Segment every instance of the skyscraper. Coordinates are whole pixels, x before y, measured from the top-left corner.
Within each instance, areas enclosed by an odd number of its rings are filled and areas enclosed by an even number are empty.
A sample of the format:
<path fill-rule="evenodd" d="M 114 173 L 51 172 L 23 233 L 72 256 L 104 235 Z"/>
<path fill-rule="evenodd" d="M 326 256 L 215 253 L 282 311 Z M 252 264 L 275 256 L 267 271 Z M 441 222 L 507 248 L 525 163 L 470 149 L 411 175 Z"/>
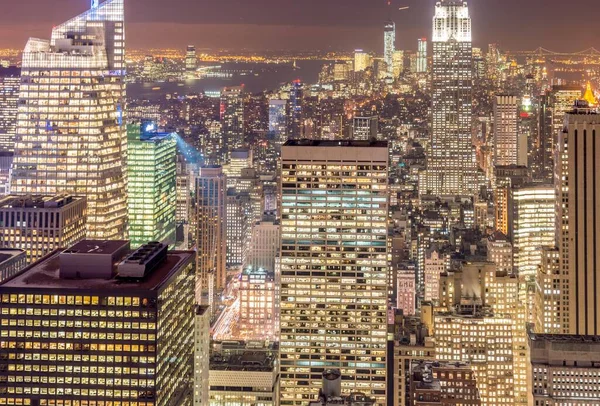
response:
<path fill-rule="evenodd" d="M 0 405 L 105 405 L 110 404 L 191 406 L 193 394 L 194 336 L 193 263 L 194 253 L 190 251 L 167 251 L 167 247 L 158 243 L 150 244 L 130 254 L 128 241 L 84 240 L 64 251 L 57 251 L 0 284 L 0 310 L 10 330 L 3 328 L 8 334 L 0 344 L 0 377 L 4 382 L 0 397 Z M 26 308 L 29 315 L 17 310 Z M 49 314 L 57 314 L 51 322 Z"/>
<path fill-rule="evenodd" d="M 395 24 L 392 20 L 385 22 L 384 31 L 384 61 L 386 64 L 387 75 L 386 80 L 391 81 L 394 77 L 394 58 L 396 35 Z"/>
<path fill-rule="evenodd" d="M 0 67 L 0 152 L 14 151 L 14 147 L 16 126 L 17 109 L 20 85 L 20 69 L 14 67 L 4 68 Z"/>
<path fill-rule="evenodd" d="M 197 60 L 196 49 L 194 45 L 188 45 L 186 51 L 185 64 L 185 68 L 188 75 L 192 74 L 196 71 L 198 62 Z"/>
<path fill-rule="evenodd" d="M 50 195 L 68 193 L 87 197 L 87 238 L 116 239 L 125 237 L 127 220 L 126 192 L 126 154 L 127 136 L 124 122 L 125 68 L 124 0 L 108 0 L 53 29 L 51 40 L 29 39 L 23 54 L 21 84 L 11 188 L 13 193 Z"/>
<path fill-rule="evenodd" d="M 299 80 L 294 80 L 291 85 L 289 94 L 288 115 L 288 135 L 290 139 L 298 139 L 303 137 L 303 122 L 302 124 L 303 115 L 304 84 Z"/>
<path fill-rule="evenodd" d="M 227 87 L 221 92 L 220 107 L 220 118 L 222 126 L 222 134 L 228 162 L 232 150 L 244 147 L 245 128 L 244 123 L 244 86 Z"/>
<path fill-rule="evenodd" d="M 467 3 L 461 0 L 443 0 L 436 3 L 433 25 L 433 82 L 431 143 L 428 154 L 426 180 L 420 187 L 420 194 L 432 193 L 434 195 L 473 195 L 478 188 L 477 169 L 473 151 L 471 129 L 472 107 L 472 53 L 471 20 Z"/>
<path fill-rule="evenodd" d="M 558 243 L 561 267 L 563 304 L 562 308 L 563 322 L 568 321 L 568 333 L 582 335 L 600 335 L 600 266 L 600 250 L 598 246 L 600 230 L 600 188 L 598 184 L 597 174 L 600 169 L 600 143 L 596 142 L 600 134 L 600 115 L 597 110 L 589 108 L 586 102 L 578 102 L 575 108 L 565 116 L 565 130 L 559 134 L 559 140 L 557 152 L 555 184 L 557 196 L 557 221 Z"/>
<path fill-rule="evenodd" d="M 128 198 L 129 232 L 132 248 L 136 248 L 150 241 L 160 241 L 172 246 L 175 242 L 177 198 L 176 187 L 176 145 L 175 134 L 156 132 L 154 123 L 144 123 L 140 125 L 128 125 Z"/>
<path fill-rule="evenodd" d="M 286 108 L 287 104 L 286 100 L 280 100 L 274 99 L 269 101 L 269 134 L 277 145 L 282 145 L 287 138 L 287 121 Z"/>
<path fill-rule="evenodd" d="M 196 229 L 197 261 L 196 298 L 199 303 L 202 299 L 202 295 L 209 298 L 207 303 L 211 303 L 212 298 L 216 292 L 220 291 L 225 287 L 226 279 L 226 179 L 220 166 L 202 167 L 196 180 L 196 197 L 195 201 L 196 207 Z"/>
<path fill-rule="evenodd" d="M 388 148 L 386 142 L 348 141 L 290 141 L 282 147 L 281 204 L 281 317 L 280 356 L 282 405 L 303 405 L 318 393 L 321 383 L 321 374 L 325 369 L 339 368 L 344 376 L 345 390 L 351 392 L 359 390 L 376 399 L 378 404 L 386 404 L 386 350 L 388 274 L 387 262 Z"/>
<path fill-rule="evenodd" d="M 517 97 L 513 95 L 497 95 L 494 99 L 494 166 L 502 166 L 519 165 L 518 158 L 518 108 Z"/>
<path fill-rule="evenodd" d="M 354 52 L 354 72 L 360 72 L 364 71 L 371 66 L 371 56 L 365 51 L 361 49 L 356 49 Z"/>
<path fill-rule="evenodd" d="M 417 66 L 416 71 L 418 74 L 422 74 L 427 73 L 427 48 L 428 44 L 426 38 L 421 38 L 418 40 L 417 57 Z"/>

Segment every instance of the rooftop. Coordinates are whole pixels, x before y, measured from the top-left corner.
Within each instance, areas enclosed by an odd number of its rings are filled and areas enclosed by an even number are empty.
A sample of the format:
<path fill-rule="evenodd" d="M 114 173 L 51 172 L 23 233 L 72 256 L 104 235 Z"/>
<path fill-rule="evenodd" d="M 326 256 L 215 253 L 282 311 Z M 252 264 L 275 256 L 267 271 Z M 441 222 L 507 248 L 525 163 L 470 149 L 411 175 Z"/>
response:
<path fill-rule="evenodd" d="M 131 251 L 122 249 L 128 247 L 128 241 L 103 241 L 85 240 L 73 246 L 68 250 L 59 249 L 52 252 L 37 262 L 32 264 L 16 275 L 0 284 L 0 289 L 49 289 L 119 291 L 144 290 L 157 290 L 177 271 L 194 257 L 194 253 L 190 251 L 169 251 L 163 261 L 157 264 L 153 270 L 140 278 L 120 278 L 117 273 L 117 266 Z M 94 268 L 102 261 L 111 260 L 112 254 L 112 271 L 109 279 L 97 278 L 84 278 L 80 277 L 70 278 L 60 277 L 61 265 L 60 255 L 65 251 L 70 257 L 75 257 L 81 273 L 85 272 L 87 267 Z"/>
<path fill-rule="evenodd" d="M 3 248 L 1 249 L 0 250 L 0 264 L 11 259 L 19 256 L 20 255 L 25 255 L 25 251 L 20 249 Z"/>
<path fill-rule="evenodd" d="M 364 148 L 368 147 L 381 148 L 387 148 L 389 144 L 385 141 L 377 141 L 355 140 L 339 140 L 341 141 L 325 140 L 302 139 L 298 140 L 289 140 L 285 142 L 284 146 L 294 146 L 317 147 L 353 147 Z"/>
<path fill-rule="evenodd" d="M 72 203 L 78 202 L 85 198 L 81 197 L 78 197 L 67 195 L 8 195 L 0 199 L 0 208 L 25 208 L 29 209 L 46 208 L 59 208 L 67 206 Z"/>

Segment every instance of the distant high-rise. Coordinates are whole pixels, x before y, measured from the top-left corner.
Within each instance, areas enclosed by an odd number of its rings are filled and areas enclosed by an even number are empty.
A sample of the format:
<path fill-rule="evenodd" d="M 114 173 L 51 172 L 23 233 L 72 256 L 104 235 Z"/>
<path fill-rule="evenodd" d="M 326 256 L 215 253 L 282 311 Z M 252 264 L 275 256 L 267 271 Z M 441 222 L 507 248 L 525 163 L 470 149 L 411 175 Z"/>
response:
<path fill-rule="evenodd" d="M 318 394 L 321 384 L 321 373 L 328 368 L 342 369 L 346 393 L 359 390 L 376 399 L 378 404 L 386 404 L 386 372 L 388 269 L 387 263 L 388 149 L 386 142 L 350 141 L 320 141 L 290 140 L 282 147 L 281 180 L 281 311 L 280 360 L 282 405 L 305 405 L 310 398 Z"/>
<path fill-rule="evenodd" d="M 287 138 L 287 117 L 286 112 L 287 100 L 280 100 L 274 99 L 269 101 L 269 134 L 275 143 L 279 145 L 283 144 Z"/>
<path fill-rule="evenodd" d="M 472 103 L 472 75 L 473 68 L 472 53 L 471 20 L 467 3 L 460 0 L 443 0 L 436 3 L 433 25 L 433 73 L 432 124 L 431 143 L 427 158 L 427 170 L 424 183 L 420 186 L 421 194 L 431 193 L 435 195 L 473 195 L 478 189 L 478 176 L 471 135 Z"/>
<path fill-rule="evenodd" d="M 236 193 L 235 189 L 232 188 L 227 190 L 226 203 L 226 209 L 227 213 L 226 220 L 226 266 L 229 268 L 241 267 L 246 261 L 248 249 L 250 233 L 250 226 L 253 222 L 248 218 L 252 216 L 250 195 L 247 193 Z"/>
<path fill-rule="evenodd" d="M 14 67 L 4 68 L 0 67 L 0 152 L 14 151 L 15 134 L 16 130 L 17 112 L 20 84 L 20 69 Z"/>
<path fill-rule="evenodd" d="M 392 80 L 394 75 L 393 65 L 395 48 L 396 34 L 395 23 L 392 21 L 386 21 L 384 28 L 384 61 L 386 64 L 387 77 L 385 78 L 388 80 Z"/>
<path fill-rule="evenodd" d="M 189 74 L 195 72 L 197 68 L 197 59 L 196 50 L 195 46 L 191 45 L 188 45 L 186 50 L 185 65 L 186 72 Z"/>
<path fill-rule="evenodd" d="M 379 118 L 376 114 L 375 116 L 365 117 L 354 117 L 352 124 L 352 139 L 357 140 L 367 140 L 376 139 L 378 133 L 379 123 Z"/>
<path fill-rule="evenodd" d="M 199 303 L 204 293 L 210 304 L 213 296 L 224 288 L 226 283 L 226 179 L 220 166 L 202 167 L 196 180 L 196 213 L 195 217 L 196 223 L 197 265 L 196 298 Z"/>
<path fill-rule="evenodd" d="M 564 130 L 559 135 L 559 141 L 557 150 L 555 184 L 557 196 L 557 229 L 562 281 L 561 285 L 563 305 L 562 309 L 563 321 L 568 320 L 568 334 L 589 335 L 600 335 L 600 250 L 598 246 L 600 239 L 600 191 L 598 175 L 600 168 L 600 115 L 597 110 L 589 109 L 586 102 L 579 102 L 578 106 L 565 115 Z"/>
<path fill-rule="evenodd" d="M 276 322 L 277 318 L 276 309 L 276 299 L 275 295 L 278 290 L 275 285 L 275 271 L 249 267 L 242 272 L 239 281 L 240 315 L 240 332 L 241 336 L 248 340 L 277 340 L 278 332 L 276 329 Z"/>
<path fill-rule="evenodd" d="M 290 139 L 298 139 L 303 137 L 303 122 L 302 124 L 303 115 L 304 84 L 299 80 L 295 80 L 291 85 L 289 94 L 288 115 L 288 135 Z"/>
<path fill-rule="evenodd" d="M 497 95 L 494 99 L 494 166 L 500 166 L 521 165 L 526 166 L 527 162 L 523 164 L 518 162 L 518 151 L 519 147 L 518 138 L 518 107 L 517 96 L 511 95 Z"/>
<path fill-rule="evenodd" d="M 224 88 L 221 93 L 220 106 L 220 118 L 222 126 L 222 136 L 224 144 L 228 161 L 232 150 L 244 147 L 245 126 L 244 115 L 245 98 L 243 86 Z"/>
<path fill-rule="evenodd" d="M 126 236 L 127 215 L 126 194 L 126 154 L 127 136 L 124 121 L 125 91 L 125 55 L 124 0 L 108 0 L 53 29 L 51 40 L 29 39 L 23 55 L 20 96 L 11 187 L 12 193 L 50 195 L 68 193 L 87 197 L 87 238 L 116 239 Z"/>
<path fill-rule="evenodd" d="M 361 49 L 354 50 L 354 72 L 360 72 L 364 71 L 371 66 L 371 56 L 365 51 Z"/>
<path fill-rule="evenodd" d="M 177 198 L 176 187 L 176 145 L 175 134 L 155 132 L 154 123 L 144 123 L 140 125 L 128 125 L 128 198 L 129 232 L 132 248 L 136 248 L 150 241 L 160 241 L 172 246 L 175 242 Z"/>
<path fill-rule="evenodd" d="M 421 38 L 418 40 L 417 59 L 417 63 L 416 72 L 419 74 L 427 73 L 427 50 L 428 44 L 426 38 Z"/>

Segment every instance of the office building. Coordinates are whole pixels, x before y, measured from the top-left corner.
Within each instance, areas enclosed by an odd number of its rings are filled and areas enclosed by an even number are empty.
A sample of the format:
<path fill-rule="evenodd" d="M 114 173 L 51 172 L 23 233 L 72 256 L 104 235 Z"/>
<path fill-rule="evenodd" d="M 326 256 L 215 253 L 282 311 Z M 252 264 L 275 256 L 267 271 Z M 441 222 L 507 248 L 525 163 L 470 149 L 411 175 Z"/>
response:
<path fill-rule="evenodd" d="M 21 70 L 15 67 L 10 67 L 6 68 L 0 67 L 0 152 L 10 152 L 14 151 L 14 147 L 16 127 L 18 100 L 19 96 Z"/>
<path fill-rule="evenodd" d="M 446 271 L 449 265 L 449 257 L 448 253 L 441 249 L 437 245 L 433 245 L 425 252 L 424 265 L 424 301 L 430 302 L 432 301 L 437 302 L 439 299 L 439 290 L 440 274 Z"/>
<path fill-rule="evenodd" d="M 600 159 L 600 147 L 596 147 L 596 139 L 600 129 L 600 115 L 597 110 L 591 109 L 586 102 L 579 102 L 565 117 L 565 130 L 559 134 L 559 141 L 557 153 L 555 184 L 557 196 L 557 227 L 561 266 L 563 302 L 562 311 L 563 318 L 568 318 L 569 334 L 590 335 L 600 335 L 600 307 L 597 302 L 600 291 L 600 269 L 596 265 L 600 260 L 600 250 L 596 247 L 599 232 L 600 188 L 596 186 L 596 176 Z"/>
<path fill-rule="evenodd" d="M 296 139 L 303 138 L 303 114 L 304 92 L 304 84 L 299 80 L 294 80 L 290 86 L 288 104 L 288 114 L 287 121 L 288 139 Z"/>
<path fill-rule="evenodd" d="M 322 387 L 319 392 L 318 400 L 309 402 L 308 406 L 375 406 L 375 400 L 359 392 L 350 394 L 349 396 L 344 396 L 342 393 L 342 379 L 341 372 L 336 369 L 328 369 L 323 372 L 322 377 Z"/>
<path fill-rule="evenodd" d="M 494 99 L 494 166 L 509 166 L 514 165 L 527 166 L 527 161 L 523 162 L 519 162 L 519 146 L 518 115 L 518 103 L 517 96 L 511 95 L 496 95 Z"/>
<path fill-rule="evenodd" d="M 397 270 L 397 283 L 396 294 L 397 300 L 396 304 L 397 308 L 402 311 L 404 315 L 411 316 L 415 314 L 416 310 L 416 299 L 417 295 L 415 270 L 414 267 L 410 269 Z"/>
<path fill-rule="evenodd" d="M 428 63 L 427 59 L 428 51 L 428 43 L 426 38 L 418 38 L 417 58 L 417 62 L 416 73 L 421 74 L 426 74 L 428 71 Z"/>
<path fill-rule="evenodd" d="M 189 251 L 167 251 L 167 246 L 159 243 L 148 244 L 133 252 L 129 251 L 129 241 L 84 240 L 64 251 L 57 251 L 0 284 L 1 309 L 6 336 L 0 343 L 0 376 L 4 382 L 4 389 L 0 394 L 0 403 L 8 405 L 128 404 L 133 405 L 192 405 L 193 390 L 194 324 L 194 253 Z"/>
<path fill-rule="evenodd" d="M 364 72 L 366 69 L 371 67 L 372 63 L 370 54 L 365 51 L 361 49 L 354 50 L 354 72 Z"/>
<path fill-rule="evenodd" d="M 196 209 L 195 216 L 196 226 L 197 264 L 197 271 L 196 300 L 201 303 L 201 295 L 208 296 L 208 302 L 212 304 L 212 297 L 218 292 L 224 289 L 226 282 L 226 227 L 227 223 L 226 216 L 226 179 L 220 166 L 200 168 L 199 174 L 195 180 L 196 187 L 195 204 Z"/>
<path fill-rule="evenodd" d="M 279 256 L 280 244 L 280 222 L 273 216 L 265 215 L 261 221 L 255 223 L 252 228 L 252 233 L 248 255 L 247 264 L 254 269 L 261 268 L 267 270 L 275 270 L 275 259 Z"/>
<path fill-rule="evenodd" d="M 193 45 L 188 45 L 186 50 L 185 63 L 185 69 L 188 76 L 193 76 L 197 68 L 198 62 L 196 52 L 196 47 Z"/>
<path fill-rule="evenodd" d="M 280 339 L 281 405 L 301 405 L 318 394 L 321 374 L 327 368 L 339 368 L 344 375 L 344 392 L 360 391 L 375 399 L 378 404 L 386 404 L 387 301 L 388 287 L 387 253 L 388 149 L 386 142 L 302 140 L 288 142 L 282 147 L 281 204 L 281 334 Z"/>
<path fill-rule="evenodd" d="M 221 93 L 220 100 L 220 120 L 222 127 L 222 136 L 227 155 L 227 163 L 229 160 L 230 154 L 233 149 L 241 148 L 244 146 L 245 128 L 245 95 L 243 86 L 237 86 L 224 88 Z"/>
<path fill-rule="evenodd" d="M 551 151 L 556 151 L 558 139 L 564 127 L 566 113 L 571 111 L 576 101 L 582 97 L 582 89 L 580 86 L 564 85 L 554 85 L 549 92 L 549 109 L 551 120 L 551 138 L 548 147 L 551 147 Z"/>
<path fill-rule="evenodd" d="M 454 0 L 443 0 L 436 3 L 433 24 L 432 128 L 431 143 L 427 157 L 427 171 L 424 183 L 419 186 L 421 195 L 430 193 L 436 196 L 446 195 L 472 196 L 479 190 L 479 180 L 472 142 L 471 128 L 472 116 L 472 65 L 471 20 L 466 2 Z"/>
<path fill-rule="evenodd" d="M 352 124 L 352 139 L 357 140 L 367 140 L 376 139 L 378 134 L 379 121 L 379 117 L 375 115 L 376 116 L 364 117 L 354 117 Z"/>
<path fill-rule="evenodd" d="M 530 364 L 528 369 L 530 386 L 529 405 L 547 405 L 551 406 L 568 405 L 598 405 L 600 397 L 600 338 L 596 335 L 592 336 L 572 335 L 559 335 L 537 334 L 529 332 L 529 341 Z"/>
<path fill-rule="evenodd" d="M 402 50 L 396 50 L 393 55 L 393 78 L 394 80 L 399 78 L 400 76 L 404 71 L 404 51 Z"/>
<path fill-rule="evenodd" d="M 194 353 L 194 406 L 200 406 L 209 405 L 209 400 L 210 396 L 209 389 L 210 353 L 210 319 L 211 319 L 209 307 L 196 305 L 195 323 L 194 330 L 194 344 L 195 348 Z"/>
<path fill-rule="evenodd" d="M 269 101 L 269 134 L 270 136 L 276 144 L 281 145 L 287 140 L 287 115 L 286 111 L 287 107 L 287 101 L 284 100 L 273 99 Z"/>
<path fill-rule="evenodd" d="M 278 404 L 278 391 L 279 377 L 277 365 L 277 352 L 278 348 L 276 342 L 268 345 L 258 345 L 254 342 L 213 342 L 210 361 L 210 372 L 209 376 L 210 394 L 209 404 L 212 406 L 251 405 L 274 406 Z"/>
<path fill-rule="evenodd" d="M 553 246 L 556 238 L 555 222 L 556 216 L 556 202 L 555 191 L 553 185 L 531 184 L 511 189 L 509 200 L 509 237 L 512 242 L 514 253 L 514 269 L 521 278 L 534 279 L 541 263 L 541 247 Z"/>
<path fill-rule="evenodd" d="M 536 296 L 536 309 L 535 332 L 545 334 L 560 334 L 564 332 L 568 332 L 568 321 L 564 316 L 562 305 L 563 301 L 563 297 L 561 288 L 564 279 L 561 274 L 559 249 L 555 247 L 544 247 L 542 250 L 542 261 L 538 270 Z"/>
<path fill-rule="evenodd" d="M 509 220 L 508 205 L 510 194 L 510 190 L 514 187 L 521 186 L 529 181 L 528 168 L 523 166 L 496 166 L 493 170 L 493 175 L 495 180 L 493 183 L 494 187 L 493 191 L 494 195 L 495 225 L 496 229 L 506 235 L 509 235 Z"/>
<path fill-rule="evenodd" d="M 237 268 L 242 266 L 246 261 L 248 249 L 250 233 L 250 224 L 252 223 L 248 218 L 251 214 L 251 207 L 250 196 L 246 193 L 237 193 L 232 189 L 228 189 L 226 199 L 226 266 L 229 268 Z"/>
<path fill-rule="evenodd" d="M 496 266 L 496 272 L 503 272 L 507 274 L 513 274 L 513 247 L 508 237 L 501 232 L 497 230 L 487 238 L 487 261 L 494 263 Z"/>
<path fill-rule="evenodd" d="M 276 302 L 276 296 L 275 276 L 274 271 L 270 271 L 260 268 L 254 268 L 248 267 L 240 274 L 238 295 L 240 299 L 239 323 L 240 335 L 246 340 L 264 340 L 277 341 L 278 337 L 277 325 Z"/>
<path fill-rule="evenodd" d="M 2 248 L 4 249 L 0 249 L 0 282 L 1 282 L 15 275 L 26 267 L 27 263 L 26 255 L 24 250 L 18 249 Z"/>
<path fill-rule="evenodd" d="M 177 200 L 176 183 L 176 134 L 156 132 L 154 123 L 144 123 L 140 126 L 136 124 L 128 125 L 128 165 L 127 169 L 128 179 L 128 200 L 129 234 L 132 248 L 137 248 L 149 241 L 159 241 L 171 245 L 175 244 Z"/>
<path fill-rule="evenodd" d="M 386 65 L 386 81 L 393 81 L 394 77 L 394 66 L 393 61 L 395 49 L 396 33 L 395 24 L 392 20 L 385 22 L 384 31 L 384 61 Z"/>
<path fill-rule="evenodd" d="M 127 137 L 125 125 L 125 63 L 124 0 L 109 0 L 102 3 L 94 2 L 91 9 L 53 29 L 51 40 L 29 39 L 23 54 L 20 95 L 11 186 L 11 193 L 22 195 L 36 194 L 41 195 L 70 194 L 87 197 L 87 238 L 116 239 L 125 237 L 127 222 L 126 185 L 126 157 Z"/>
<path fill-rule="evenodd" d="M 22 249 L 26 251 L 28 263 L 33 263 L 54 250 L 63 247 L 67 247 L 85 238 L 86 234 L 86 202 L 85 198 L 69 196 L 25 196 L 9 195 L 0 199 L 0 247 Z"/>

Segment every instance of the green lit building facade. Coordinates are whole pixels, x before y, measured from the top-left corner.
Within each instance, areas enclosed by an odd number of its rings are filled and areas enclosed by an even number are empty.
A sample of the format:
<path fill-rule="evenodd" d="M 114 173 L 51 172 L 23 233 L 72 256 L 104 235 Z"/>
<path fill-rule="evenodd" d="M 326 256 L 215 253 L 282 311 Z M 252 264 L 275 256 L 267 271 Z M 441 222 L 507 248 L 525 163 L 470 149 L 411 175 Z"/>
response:
<path fill-rule="evenodd" d="M 136 248 L 149 241 L 160 241 L 171 245 L 175 244 L 176 213 L 176 134 L 160 133 L 155 131 L 155 127 L 151 122 L 140 125 L 128 125 L 128 196 L 129 236 L 132 248 Z"/>

